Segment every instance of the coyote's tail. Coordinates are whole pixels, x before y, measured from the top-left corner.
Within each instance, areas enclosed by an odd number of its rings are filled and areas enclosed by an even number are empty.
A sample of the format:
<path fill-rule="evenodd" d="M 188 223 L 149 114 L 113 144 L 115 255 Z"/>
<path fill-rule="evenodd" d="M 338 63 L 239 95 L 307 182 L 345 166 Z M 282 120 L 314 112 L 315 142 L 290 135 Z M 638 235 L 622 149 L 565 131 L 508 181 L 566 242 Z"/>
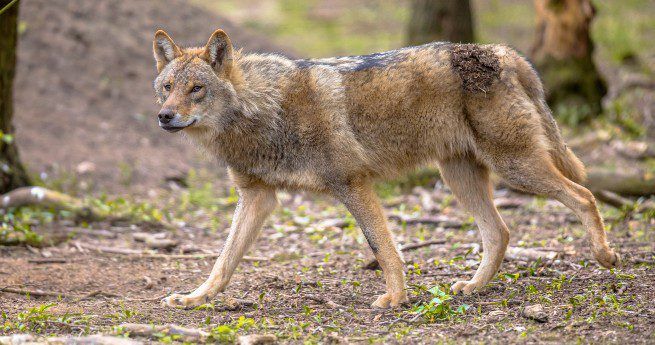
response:
<path fill-rule="evenodd" d="M 542 126 L 545 134 L 549 142 L 549 149 L 552 160 L 554 164 L 563 175 L 574 182 L 581 183 L 586 180 L 586 174 L 584 165 L 572 151 L 564 142 L 557 124 L 552 115 L 551 111 L 546 103 L 542 83 L 537 73 L 527 61 L 520 56 L 517 60 L 517 69 L 519 81 L 539 112 Z"/>

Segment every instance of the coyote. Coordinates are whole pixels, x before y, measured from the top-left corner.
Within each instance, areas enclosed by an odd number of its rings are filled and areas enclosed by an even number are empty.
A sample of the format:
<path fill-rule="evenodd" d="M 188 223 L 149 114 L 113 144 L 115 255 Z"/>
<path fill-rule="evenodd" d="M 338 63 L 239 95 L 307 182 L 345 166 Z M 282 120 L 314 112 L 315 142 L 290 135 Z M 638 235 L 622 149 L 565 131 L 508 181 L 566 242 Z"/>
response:
<path fill-rule="evenodd" d="M 237 186 L 240 197 L 227 240 L 207 280 L 189 295 L 172 294 L 161 302 L 171 307 L 191 307 L 206 303 L 226 287 L 239 261 L 257 236 L 266 218 L 277 207 L 276 189 L 305 190 L 329 194 L 344 204 L 360 226 L 384 273 L 387 290 L 371 304 L 380 308 L 394 307 L 407 302 L 402 258 L 387 227 L 385 216 L 373 188 L 374 181 L 395 176 L 429 163 L 437 163 L 443 178 L 462 205 L 472 213 L 480 230 L 484 253 L 481 263 L 471 280 L 454 282 L 452 292 L 469 294 L 485 286 L 498 271 L 508 245 L 509 231 L 494 205 L 489 175 L 492 170 L 515 188 L 557 199 L 575 212 L 589 234 L 593 255 L 601 265 L 609 268 L 619 263 L 619 257 L 608 245 L 603 223 L 591 192 L 579 184 L 585 179 L 584 166 L 566 145 L 545 101 L 542 83 L 531 65 L 515 51 L 503 45 L 456 44 L 439 42 L 368 55 L 320 59 L 294 60 L 275 54 L 246 54 L 234 49 L 226 33 L 221 30 L 214 31 L 204 48 L 179 48 L 164 30 L 155 33 L 153 45 L 158 73 L 153 88 L 162 107 L 158 115 L 159 126 L 169 132 L 183 131 L 193 142 L 227 165 L 230 177 Z"/>

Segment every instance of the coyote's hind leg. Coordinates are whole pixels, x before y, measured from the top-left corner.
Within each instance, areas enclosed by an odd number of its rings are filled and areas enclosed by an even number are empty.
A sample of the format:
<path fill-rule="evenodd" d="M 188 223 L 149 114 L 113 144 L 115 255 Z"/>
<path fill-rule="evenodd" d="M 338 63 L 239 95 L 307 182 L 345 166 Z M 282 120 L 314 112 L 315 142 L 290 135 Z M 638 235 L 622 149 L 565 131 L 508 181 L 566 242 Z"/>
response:
<path fill-rule="evenodd" d="M 468 294 L 482 287 L 492 280 L 502 263 L 509 240 L 509 230 L 501 218 L 493 202 L 491 185 L 489 180 L 488 169 L 471 157 L 458 157 L 439 162 L 440 170 L 446 182 L 460 203 L 472 213 L 479 228 L 483 244 L 483 258 L 472 280 L 456 282 L 451 289 L 456 293 L 460 291 Z"/>
<path fill-rule="evenodd" d="M 517 188 L 534 194 L 543 195 L 556 199 L 569 208 L 579 217 L 590 238 L 592 252 L 597 260 L 603 267 L 610 268 L 619 264 L 621 258 L 609 246 L 606 237 L 603 221 L 596 205 L 595 198 L 589 190 L 565 177 L 553 164 L 546 153 L 535 152 L 517 153 L 508 157 L 502 157 L 494 162 L 494 170 L 510 184 Z"/>

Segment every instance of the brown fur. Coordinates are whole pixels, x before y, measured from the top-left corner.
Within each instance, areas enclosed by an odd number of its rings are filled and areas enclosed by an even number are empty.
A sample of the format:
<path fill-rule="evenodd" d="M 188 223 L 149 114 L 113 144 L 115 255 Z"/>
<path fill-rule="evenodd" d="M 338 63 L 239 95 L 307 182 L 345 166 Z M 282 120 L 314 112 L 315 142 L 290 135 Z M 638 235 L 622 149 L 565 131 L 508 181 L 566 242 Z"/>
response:
<path fill-rule="evenodd" d="M 453 291 L 469 293 L 484 286 L 498 271 L 508 242 L 509 231 L 494 207 L 488 175 L 492 169 L 516 188 L 556 198 L 576 212 L 591 236 L 593 250 L 600 263 L 609 268 L 619 259 L 608 246 L 602 222 L 591 193 L 577 183 L 585 176 L 583 166 L 563 142 L 556 124 L 543 100 L 543 91 L 539 78 L 527 62 L 514 51 L 504 46 L 437 43 L 364 56 L 311 60 L 292 60 L 276 55 L 245 55 L 234 51 L 226 34 L 218 29 L 203 48 L 180 49 L 163 31 L 156 34 L 154 48 L 159 74 L 154 85 L 164 113 L 176 114 L 170 123 L 159 123 L 164 128 L 171 131 L 181 130 L 206 151 L 226 163 L 241 196 L 230 236 L 208 280 L 189 296 L 173 295 L 164 302 L 172 306 L 194 306 L 212 297 L 226 285 L 238 261 L 255 237 L 264 220 L 276 204 L 274 191 L 281 188 L 309 190 L 328 193 L 344 203 L 357 220 L 384 271 L 388 291 L 373 304 L 379 307 L 395 306 L 407 300 L 404 288 L 403 264 L 372 186 L 373 180 L 397 175 L 425 164 L 437 162 L 453 192 L 474 215 L 480 228 L 485 254 L 474 278 L 453 284 Z"/>

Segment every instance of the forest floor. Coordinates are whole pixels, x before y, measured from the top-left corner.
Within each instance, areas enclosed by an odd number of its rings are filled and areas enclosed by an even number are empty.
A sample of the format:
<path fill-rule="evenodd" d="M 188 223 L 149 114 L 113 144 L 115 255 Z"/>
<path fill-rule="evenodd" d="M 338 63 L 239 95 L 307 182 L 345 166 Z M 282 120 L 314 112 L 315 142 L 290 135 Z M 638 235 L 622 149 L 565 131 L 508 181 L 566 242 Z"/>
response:
<path fill-rule="evenodd" d="M 21 2 L 19 62 L 16 83 L 16 139 L 37 184 L 72 194 L 115 213 L 130 213 L 138 222 L 87 222 L 74 219 L 68 212 L 25 208 L 0 215 L 0 239 L 16 238 L 19 245 L 0 247 L 0 336 L 29 333 L 37 336 L 103 334 L 128 335 L 122 324 L 178 325 L 207 331 L 200 340 L 229 342 L 244 334 L 273 334 L 282 342 L 515 343 L 577 343 L 655 343 L 655 213 L 652 199 L 633 199 L 636 205 L 619 209 L 600 203 L 611 244 L 623 256 L 623 268 L 609 270 L 599 267 L 591 256 L 585 231 L 573 214 L 559 203 L 497 187 L 496 202 L 511 231 L 510 250 L 497 278 L 482 291 L 471 296 L 451 295 L 449 285 L 473 275 L 482 255 L 475 223 L 438 179 L 438 172 L 414 174 L 410 179 L 377 186 L 397 242 L 420 247 L 404 251 L 410 304 L 395 310 L 374 310 L 369 305 L 385 290 L 380 270 L 365 268 L 373 257 L 362 234 L 345 208 L 333 200 L 319 195 L 279 193 L 281 203 L 228 286 L 211 304 L 191 311 L 162 307 L 160 299 L 174 291 L 190 291 L 205 280 L 215 260 L 201 256 L 220 252 L 237 198 L 221 167 L 200 156 L 191 145 L 157 128 L 153 119 L 157 109 L 149 85 L 155 74 L 150 42 L 153 31 L 162 26 L 183 44 L 202 44 L 217 25 L 227 30 L 235 42 L 249 50 L 294 52 L 287 48 L 273 47 L 264 37 L 181 0 L 168 1 L 166 7 L 151 1 L 92 2 L 80 0 L 25 0 Z M 652 78 L 653 55 L 647 53 L 639 73 L 622 74 L 608 67 L 612 97 L 606 106 L 613 110 L 585 129 L 564 129 L 570 143 L 587 164 L 608 166 L 619 171 L 655 171 L 655 158 L 636 161 L 617 152 L 617 147 L 648 140 L 632 114 L 652 114 L 655 90 L 638 88 L 621 95 L 622 86 L 629 76 Z M 158 332 L 135 339 L 150 342 L 185 341 L 185 337 Z M 143 237 L 171 240 L 168 249 L 152 249 Z M 485 30 L 503 37 L 522 31 L 520 42 L 529 42 L 524 30 L 510 25 L 510 33 Z M 477 1 L 488 11 L 503 12 L 498 3 Z M 395 34 L 380 40 L 389 44 L 401 39 Z M 343 17 L 327 10 L 327 19 Z M 525 315 L 536 306 L 544 312 Z M 485 13 L 481 23 L 495 22 Z M 364 44 L 357 49 L 374 49 Z"/>
<path fill-rule="evenodd" d="M 497 278 L 479 293 L 468 296 L 450 294 L 448 285 L 472 275 L 481 257 L 478 234 L 472 220 L 439 182 L 433 190 L 416 187 L 412 192 L 384 197 L 384 203 L 395 238 L 402 244 L 433 243 L 405 253 L 410 305 L 394 310 L 371 309 L 370 303 L 385 290 L 380 270 L 365 269 L 372 255 L 354 221 L 342 206 L 320 196 L 280 194 L 282 202 L 248 255 L 255 257 L 241 263 L 226 291 L 208 306 L 191 310 L 176 310 L 160 305 L 160 299 L 173 291 L 190 291 L 204 281 L 213 264 L 212 258 L 176 258 L 169 255 L 184 253 L 215 253 L 221 248 L 236 199 L 230 192 L 216 193 L 216 186 L 197 176 L 188 189 L 161 190 L 150 206 L 133 207 L 156 220 L 159 211 L 172 220 L 174 231 L 147 225 L 50 222 L 26 209 L 13 216 L 34 222 L 31 230 L 44 236 L 42 243 L 61 243 L 41 248 L 26 246 L 0 247 L 0 287 L 25 291 L 0 294 L 1 334 L 23 333 L 50 334 L 122 333 L 120 325 L 127 322 L 159 325 L 170 324 L 203 329 L 219 340 L 233 340 L 237 333 L 275 334 L 280 341 L 315 341 L 447 343 L 476 342 L 611 342 L 652 343 L 655 339 L 655 233 L 655 212 L 635 213 L 602 205 L 610 241 L 623 257 L 624 268 L 609 270 L 599 267 L 591 257 L 584 230 L 571 212 L 555 202 L 502 190 L 496 190 L 496 202 L 512 233 L 509 254 Z M 170 250 L 158 250 L 162 257 L 105 252 L 125 248 L 151 253 L 146 243 L 137 241 L 144 233 L 175 240 Z M 541 305 L 544 315 L 525 316 L 526 306 Z M 171 340 L 160 333 L 159 340 Z M 38 292 L 52 294 L 42 298 Z"/>

